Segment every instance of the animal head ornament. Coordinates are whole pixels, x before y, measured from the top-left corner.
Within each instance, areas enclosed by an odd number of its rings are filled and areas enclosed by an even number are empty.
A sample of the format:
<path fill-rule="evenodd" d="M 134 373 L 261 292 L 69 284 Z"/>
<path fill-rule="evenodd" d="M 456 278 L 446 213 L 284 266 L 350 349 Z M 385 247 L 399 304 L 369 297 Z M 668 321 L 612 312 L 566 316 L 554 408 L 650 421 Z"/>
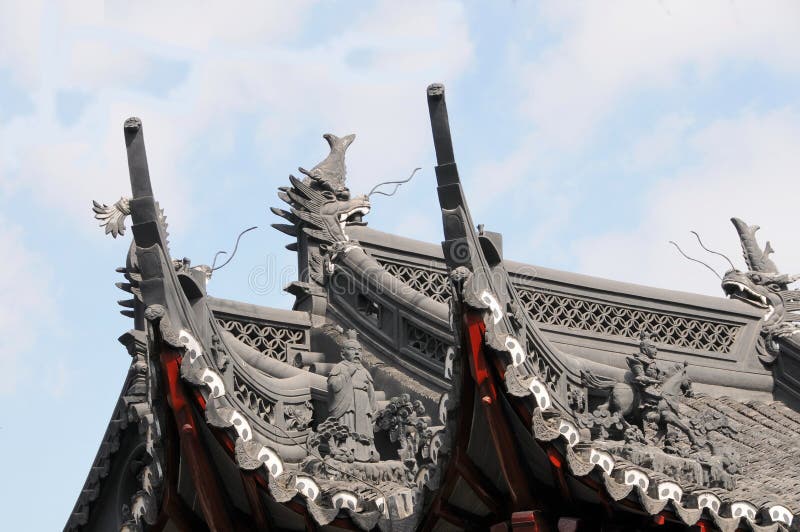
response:
<path fill-rule="evenodd" d="M 763 310 L 762 332 L 768 340 L 793 336 L 800 334 L 800 291 L 788 288 L 790 284 L 800 279 L 800 275 L 788 275 L 779 273 L 777 266 L 769 256 L 774 252 L 769 242 L 762 248 L 758 243 L 755 235 L 760 227 L 756 225 L 750 226 L 740 219 L 732 218 L 731 220 L 739 235 L 745 260 L 748 270 L 744 272 L 734 268 L 724 274 L 721 284 L 723 290 L 728 297 L 740 300 Z"/>
<path fill-rule="evenodd" d="M 325 244 L 333 244 L 350 241 L 344 229 L 348 224 L 361 222 L 361 218 L 370 211 L 370 203 L 366 196 L 351 197 L 350 192 L 345 185 L 345 151 L 356 136 L 350 135 L 341 138 L 327 133 L 324 137 L 328 142 L 331 151 L 326 158 L 310 170 L 300 169 L 307 177 L 302 180 L 290 175 L 291 187 L 280 187 L 278 194 L 283 201 L 290 205 L 291 212 L 276 208 L 271 209 L 274 213 L 290 222 L 290 225 L 282 224 L 273 224 L 274 228 L 295 237 L 300 229 L 309 236 Z"/>

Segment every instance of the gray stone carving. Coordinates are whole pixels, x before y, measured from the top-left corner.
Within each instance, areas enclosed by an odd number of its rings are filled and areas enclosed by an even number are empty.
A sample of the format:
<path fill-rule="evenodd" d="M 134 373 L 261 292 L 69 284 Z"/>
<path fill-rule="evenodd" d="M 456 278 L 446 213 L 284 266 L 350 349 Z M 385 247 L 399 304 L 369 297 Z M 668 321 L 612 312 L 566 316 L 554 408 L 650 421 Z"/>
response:
<path fill-rule="evenodd" d="M 125 218 L 130 215 L 130 209 L 129 198 L 123 197 L 111 206 L 93 201 L 93 209 L 95 218 L 100 221 L 100 226 L 105 228 L 105 234 L 111 234 L 114 239 L 119 235 L 124 235 L 126 230 L 125 223 Z"/>
<path fill-rule="evenodd" d="M 418 469 L 418 464 L 423 462 L 423 457 L 431 457 L 435 463 L 435 453 L 432 457 L 430 446 L 433 434 L 430 428 L 430 418 L 425 416 L 425 409 L 419 400 L 412 401 L 408 394 L 404 394 L 391 400 L 376 416 L 376 430 L 384 431 L 388 433 L 390 441 L 399 444 L 398 454 L 405 465 L 412 473 L 416 473 Z"/>
<path fill-rule="evenodd" d="M 240 341 L 258 350 L 266 356 L 284 362 L 288 362 L 288 347 L 293 344 L 298 344 L 305 341 L 305 334 L 304 330 L 256 323 L 247 321 L 243 319 L 235 319 L 226 317 L 217 319 L 217 323 L 225 330 L 231 333 Z"/>
<path fill-rule="evenodd" d="M 326 158 L 308 171 L 299 166 L 298 170 L 307 176 L 321 188 L 333 193 L 338 197 L 347 199 L 349 196 L 349 191 L 345 185 L 346 174 L 345 155 L 346 150 L 355 139 L 355 135 L 351 134 L 341 138 L 329 133 L 322 136 L 328 143 L 330 148 L 330 152 Z"/>
<path fill-rule="evenodd" d="M 582 375 L 584 383 L 591 392 L 606 392 L 606 400 L 587 413 L 575 416 L 580 426 L 587 428 L 593 440 L 614 456 L 660 473 L 667 473 L 685 482 L 709 486 L 718 486 L 730 489 L 735 485 L 732 474 L 739 472 L 742 466 L 741 458 L 725 444 L 725 439 L 735 432 L 726 416 L 718 411 L 703 409 L 690 416 L 686 400 L 693 395 L 686 364 L 673 364 L 666 368 L 658 362 L 656 345 L 648 331 L 640 333 L 639 352 L 625 358 L 630 369 L 623 383 L 597 376 L 586 370 Z"/>
<path fill-rule="evenodd" d="M 525 309 L 535 322 L 560 326 L 607 335 L 635 338 L 642 327 L 646 327 L 659 337 L 665 344 L 712 352 L 725 353 L 730 352 L 740 327 L 735 325 L 662 313 L 650 312 L 628 307 L 600 303 L 581 298 L 524 289 L 519 291 L 520 299 Z"/>
<path fill-rule="evenodd" d="M 217 437 L 228 438 L 236 465 L 265 477 L 271 498 L 282 503 L 301 496 L 309 518 L 325 526 L 338 516 L 363 529 L 411 530 L 426 503 L 423 488 L 437 489 L 457 422 L 465 364 L 458 345 L 451 345 L 443 303 L 451 305 L 450 326 L 461 339 L 464 325 L 483 320 L 486 356 L 506 382 L 504 403 L 528 410 L 534 438 L 518 438 L 520 446 L 551 442 L 548 449 L 563 453 L 573 478 L 589 474 L 611 500 L 638 499 L 646 513 L 657 514 L 670 504 L 681 520 L 692 525 L 705 511 L 721 529 L 732 530 L 740 518 L 762 523 L 792 523 L 794 509 L 783 505 L 800 498 L 800 488 L 786 480 L 800 473 L 795 459 L 770 460 L 773 450 L 783 457 L 794 457 L 800 417 L 782 405 L 743 402 L 691 394 L 690 367 L 659 361 L 655 337 L 673 358 L 685 350 L 700 350 L 731 360 L 744 333 L 756 336 L 758 316 L 745 308 L 750 321 L 729 319 L 712 312 L 684 314 L 671 308 L 627 306 L 625 297 L 602 299 L 552 292 L 534 283 L 519 285 L 503 263 L 501 236 L 474 226 L 459 186 L 454 162 L 437 166 L 446 236 L 443 251 L 450 275 L 434 266 L 408 267 L 403 250 L 385 249 L 397 263 L 381 261 L 383 275 L 367 276 L 364 272 L 378 264 L 348 234 L 370 208 L 366 197 L 352 198 L 345 184 L 345 151 L 354 138 L 326 135 L 331 154 L 280 193 L 292 210 L 275 212 L 290 222 L 276 227 L 296 237 L 301 276 L 292 290 L 330 297 L 329 312 L 295 306 L 301 320 L 267 309 L 217 314 L 207 301 L 204 280 L 187 260 L 172 260 L 166 245 L 166 225 L 152 198 L 149 181 L 133 186 L 135 200 L 110 207 L 96 203 L 96 214 L 111 235 L 123 234 L 125 209 L 148 223 L 134 227 L 133 255 L 141 257 L 142 270 L 128 267 L 122 288 L 135 296 L 122 306 L 141 325 L 142 347 L 181 351 L 180 377 L 196 390 L 188 397 Z M 626 357 L 626 377 L 611 379 L 579 370 L 587 367 L 561 351 L 540 332 L 538 323 L 604 336 L 633 337 L 644 327 L 653 333 L 642 333 L 638 352 Z M 134 355 L 123 399 L 129 407 L 117 421 L 137 422 L 146 442 L 158 442 L 157 406 L 147 402 L 158 383 L 158 369 L 145 350 Z M 160 457 L 158 452 L 132 460 L 137 492 L 117 505 L 128 530 L 140 529 L 156 517 Z M 756 284 L 755 272 L 786 294 L 793 277 L 780 276 L 768 256 L 770 248 L 753 247 L 755 229 L 743 226 L 740 231 L 748 264 L 747 281 Z M 319 339 L 322 324 L 352 326 L 371 333 L 365 351 L 352 334 L 338 337 L 339 351 Z M 731 273 L 727 288 L 770 308 L 770 300 Z M 434 397 L 404 371 L 413 365 L 417 377 L 442 366 Z M 339 278 L 374 283 L 350 299 L 332 290 Z M 85 524 L 90 494 L 83 495 L 73 519 Z M 785 323 L 793 323 L 793 295 L 783 296 Z M 434 427 L 425 407 L 434 408 L 440 395 L 438 417 Z M 87 490 L 99 489 L 97 482 L 87 482 Z M 113 453 L 117 440 L 104 442 Z M 728 309 L 745 307 L 724 301 Z M 791 329 L 773 331 L 775 338 Z"/>
<path fill-rule="evenodd" d="M 302 245 L 307 253 L 298 254 L 300 279 L 289 284 L 286 289 L 300 300 L 308 299 L 310 303 L 306 305 L 316 315 L 323 315 L 327 299 L 326 286 L 334 268 L 334 262 L 358 244 L 350 239 L 346 232 L 346 225 L 361 222 L 362 217 L 370 211 L 370 203 L 366 196 L 352 197 L 345 185 L 345 151 L 355 137 L 350 135 L 341 138 L 327 133 L 325 137 L 330 147 L 329 155 L 311 170 L 299 169 L 307 176 L 303 181 L 290 175 L 291 187 L 279 187 L 278 196 L 291 207 L 289 211 L 272 207 L 272 212 L 288 221 L 288 224 L 271 224 L 276 229 L 298 239 L 286 247 L 291 250 L 296 250 Z"/>
<path fill-rule="evenodd" d="M 379 457 L 374 445 L 373 425 L 376 412 L 375 391 L 372 377 L 361 362 L 361 346 L 355 335 L 355 331 L 351 330 L 341 346 L 341 361 L 334 366 L 328 378 L 329 402 L 329 419 L 348 429 L 349 433 L 342 445 L 337 445 L 339 453 L 354 460 L 362 462 L 377 462 Z"/>
<path fill-rule="evenodd" d="M 687 374 L 685 365 L 676 365 L 667 370 L 660 368 L 656 360 L 657 350 L 649 332 L 642 331 L 640 338 L 639 352 L 626 358 L 630 371 L 628 379 L 623 384 L 596 377 L 589 371 L 584 372 L 584 379 L 588 387 L 596 389 L 610 389 L 608 400 L 595 409 L 589 416 L 590 423 L 599 428 L 600 434 L 603 438 L 609 437 L 609 429 L 615 428 L 623 430 L 626 441 L 639 440 L 653 444 L 663 439 L 668 427 L 673 426 L 683 431 L 692 442 L 696 445 L 694 434 L 684 422 L 680 419 L 676 402 L 677 398 L 691 394 L 691 382 Z"/>
<path fill-rule="evenodd" d="M 762 249 L 756 240 L 757 225 L 750 226 L 737 217 L 731 219 L 739 235 L 748 271 L 743 271 L 733 268 L 724 275 L 721 285 L 723 290 L 728 297 L 741 300 L 765 311 L 762 323 L 762 340 L 759 345 L 759 357 L 766 365 L 774 362 L 779 350 L 778 338 L 798 337 L 800 333 L 800 290 L 789 289 L 789 285 L 800 279 L 800 275 L 788 275 L 779 273 L 777 267 L 770 257 L 773 250 L 769 242 Z"/>

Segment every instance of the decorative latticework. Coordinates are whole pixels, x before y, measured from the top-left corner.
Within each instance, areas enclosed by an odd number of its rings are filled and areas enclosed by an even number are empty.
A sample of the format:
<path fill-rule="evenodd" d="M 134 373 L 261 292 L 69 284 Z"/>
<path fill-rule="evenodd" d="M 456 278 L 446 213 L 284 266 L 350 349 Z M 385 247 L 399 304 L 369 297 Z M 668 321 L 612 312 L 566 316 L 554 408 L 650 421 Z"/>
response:
<path fill-rule="evenodd" d="M 740 326 L 721 322 L 685 317 L 667 313 L 642 310 L 565 295 L 519 288 L 519 296 L 533 322 L 563 327 L 610 336 L 620 336 L 633 339 L 638 338 L 639 332 L 645 329 L 651 332 L 658 342 L 673 346 L 717 353 L 730 353 Z M 443 272 L 380 260 L 381 265 L 390 273 L 416 290 L 437 301 L 445 303 L 451 298 L 447 285 L 447 277 Z"/>
<path fill-rule="evenodd" d="M 449 345 L 425 331 L 415 326 L 409 322 L 405 322 L 405 330 L 407 346 L 412 349 L 435 361 L 443 363 L 445 361 L 447 350 Z"/>
<path fill-rule="evenodd" d="M 386 271 L 398 278 L 406 284 L 430 298 L 443 303 L 447 303 L 450 298 L 450 294 L 448 286 L 447 277 L 444 273 L 438 271 L 404 265 L 386 261 L 379 261 Z"/>
<path fill-rule="evenodd" d="M 226 318 L 218 318 L 217 323 L 243 343 L 252 347 L 269 357 L 287 363 L 287 344 L 304 344 L 306 333 L 303 329 L 295 329 L 255 323 Z"/>
<path fill-rule="evenodd" d="M 598 334 L 636 338 L 641 330 L 648 330 L 658 342 L 682 348 L 687 348 L 711 352 L 729 353 L 735 341 L 737 332 L 740 327 L 736 325 L 643 310 L 592 301 L 576 297 L 542 292 L 525 289 L 519 289 L 518 294 L 526 310 L 535 322 L 566 327 L 572 329 L 594 332 Z"/>
<path fill-rule="evenodd" d="M 274 424 L 274 404 L 250 388 L 238 375 L 234 374 L 233 378 L 234 384 L 233 394 L 243 406 L 247 407 L 251 412 L 267 423 Z"/>
<path fill-rule="evenodd" d="M 636 339 L 641 330 L 648 329 L 659 342 L 677 347 L 720 353 L 730 353 L 740 326 L 732 324 L 643 310 L 576 297 L 522 288 L 518 292 L 526 311 L 534 322 L 565 327 L 570 329 L 593 332 L 598 334 Z M 391 274 L 421 293 L 437 301 L 447 303 L 450 297 L 446 274 L 440 271 L 400 264 L 383 259 L 378 259 L 382 266 Z"/>

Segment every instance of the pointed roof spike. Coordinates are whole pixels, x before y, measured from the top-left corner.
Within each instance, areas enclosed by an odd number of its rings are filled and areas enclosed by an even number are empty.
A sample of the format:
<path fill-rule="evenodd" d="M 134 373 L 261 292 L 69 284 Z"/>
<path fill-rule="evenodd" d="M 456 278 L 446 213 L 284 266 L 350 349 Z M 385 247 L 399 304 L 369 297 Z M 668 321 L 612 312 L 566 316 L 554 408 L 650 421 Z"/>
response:
<path fill-rule="evenodd" d="M 279 224 L 275 223 L 276 224 L 271 224 L 272 227 L 281 232 L 290 236 L 297 236 L 298 233 L 296 225 L 283 224 Z"/>
<path fill-rule="evenodd" d="M 129 283 L 120 282 L 116 282 L 115 285 L 118 288 L 126 292 L 131 293 L 132 293 L 132 285 Z"/>

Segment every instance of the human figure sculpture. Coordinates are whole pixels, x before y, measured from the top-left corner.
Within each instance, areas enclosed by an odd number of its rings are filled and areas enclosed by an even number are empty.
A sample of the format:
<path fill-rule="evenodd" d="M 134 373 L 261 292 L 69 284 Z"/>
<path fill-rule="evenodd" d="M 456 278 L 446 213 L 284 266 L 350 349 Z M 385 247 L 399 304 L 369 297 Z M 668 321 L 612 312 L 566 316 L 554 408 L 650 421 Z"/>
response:
<path fill-rule="evenodd" d="M 607 438 L 612 427 L 622 431 L 625 440 L 660 444 L 670 425 L 684 432 L 694 448 L 701 445 L 696 436 L 682 418 L 678 405 L 678 397 L 691 395 L 691 381 L 688 376 L 686 363 L 673 366 L 664 371 L 657 363 L 658 350 L 649 331 L 642 331 L 639 336 L 639 351 L 625 358 L 630 371 L 623 382 L 593 375 L 590 371 L 583 371 L 582 376 L 588 388 L 609 391 L 608 400 L 589 414 L 587 423 L 598 428 L 602 437 Z"/>
<path fill-rule="evenodd" d="M 651 440 L 659 429 L 665 430 L 667 425 L 672 425 L 683 431 L 694 445 L 698 444 L 692 431 L 678 416 L 679 411 L 673 397 L 676 391 L 686 395 L 690 382 L 685 375 L 685 362 L 683 366 L 675 366 L 671 372 L 665 371 L 658 367 L 656 359 L 658 350 L 648 331 L 641 331 L 640 336 L 639 352 L 631 356 L 627 357 L 626 361 L 631 371 L 631 383 L 636 390 L 639 400 L 638 406 L 646 439 Z M 678 390 L 664 390 L 668 382 L 678 384 Z"/>
<path fill-rule="evenodd" d="M 355 461 L 368 462 L 379 461 L 379 456 L 374 445 L 374 432 L 373 425 L 375 414 L 377 409 L 372 376 L 361 362 L 361 346 L 356 338 L 355 331 L 350 330 L 341 345 L 341 361 L 334 366 L 328 378 L 329 402 L 329 418 L 336 420 L 339 424 L 349 429 L 350 435 L 344 444 L 346 449 Z"/>
<path fill-rule="evenodd" d="M 625 359 L 631 371 L 633 384 L 637 386 L 641 399 L 640 408 L 645 409 L 650 406 L 657 404 L 662 395 L 660 387 L 666 375 L 658 366 L 656 362 L 657 348 L 648 331 L 641 331 L 640 335 L 639 352 Z"/>

